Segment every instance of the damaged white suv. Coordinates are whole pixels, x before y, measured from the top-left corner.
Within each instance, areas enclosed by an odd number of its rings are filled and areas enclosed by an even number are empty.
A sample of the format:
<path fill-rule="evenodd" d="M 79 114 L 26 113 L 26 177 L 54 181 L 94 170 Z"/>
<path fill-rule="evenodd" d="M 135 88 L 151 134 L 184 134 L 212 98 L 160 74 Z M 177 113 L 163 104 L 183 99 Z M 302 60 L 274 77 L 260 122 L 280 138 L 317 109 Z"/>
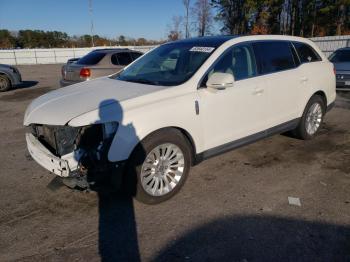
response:
<path fill-rule="evenodd" d="M 335 76 L 333 66 L 313 42 L 302 38 L 282 36 L 219 36 L 197 38 L 173 42 L 162 45 L 138 59 L 118 74 L 74 85 L 48 93 L 34 100 L 25 112 L 24 125 L 29 127 L 26 138 L 29 151 L 33 158 L 46 169 L 61 177 L 84 178 L 90 184 L 105 176 L 122 177 L 122 187 L 130 188 L 138 200 L 149 204 L 161 202 L 173 196 L 185 182 L 191 166 L 205 159 L 274 134 L 290 131 L 302 139 L 311 139 L 320 128 L 324 115 L 335 103 Z"/>

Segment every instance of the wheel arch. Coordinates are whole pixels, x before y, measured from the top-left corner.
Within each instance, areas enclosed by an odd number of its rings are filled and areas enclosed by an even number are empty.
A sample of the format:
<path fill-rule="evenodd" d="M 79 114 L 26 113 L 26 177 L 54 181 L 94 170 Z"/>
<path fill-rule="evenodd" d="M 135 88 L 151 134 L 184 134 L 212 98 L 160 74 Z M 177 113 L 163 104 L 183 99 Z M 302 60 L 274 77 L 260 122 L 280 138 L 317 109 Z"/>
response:
<path fill-rule="evenodd" d="M 310 97 L 309 101 L 311 98 L 312 97 L 316 95 L 320 96 L 323 100 L 324 102 L 325 108 L 327 108 L 327 102 L 328 104 L 327 97 L 324 91 L 320 90 L 316 92 Z"/>
<path fill-rule="evenodd" d="M 183 128 L 176 126 L 167 126 L 169 127 L 164 127 L 157 129 L 153 131 L 148 134 L 143 138 L 134 146 L 129 155 L 129 159 L 130 158 L 138 147 L 142 142 L 143 141 L 149 137 L 156 134 L 160 132 L 165 132 L 172 129 L 177 130 L 183 135 L 184 139 L 186 139 L 190 146 L 191 156 L 191 165 L 194 165 L 196 157 L 196 145 L 193 138 L 189 132 Z"/>
<path fill-rule="evenodd" d="M 300 108 L 299 115 L 299 117 L 302 117 L 303 113 L 304 113 L 305 109 L 309 102 L 312 98 L 313 97 L 316 95 L 321 97 L 324 103 L 325 109 L 326 111 L 327 107 L 327 97 L 325 92 L 321 90 L 319 90 L 313 93 L 312 94 L 307 100 L 303 101 L 302 108 Z"/>

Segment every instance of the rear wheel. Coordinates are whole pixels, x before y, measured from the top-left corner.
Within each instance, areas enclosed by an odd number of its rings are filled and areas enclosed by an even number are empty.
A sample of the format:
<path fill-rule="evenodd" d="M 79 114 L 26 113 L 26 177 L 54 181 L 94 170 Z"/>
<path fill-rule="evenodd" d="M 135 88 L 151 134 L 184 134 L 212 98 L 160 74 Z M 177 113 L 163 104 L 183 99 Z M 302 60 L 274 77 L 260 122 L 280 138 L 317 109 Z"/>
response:
<path fill-rule="evenodd" d="M 141 202 L 148 204 L 157 204 L 170 198 L 176 194 L 182 187 L 188 175 L 191 164 L 190 144 L 180 131 L 174 129 L 170 129 L 155 133 L 142 141 L 132 156 L 130 161 L 129 172 L 126 174 L 130 182 L 130 178 L 134 177 L 133 181 L 135 189 L 135 198 Z"/>
<path fill-rule="evenodd" d="M 11 83 L 8 77 L 5 75 L 0 74 L 0 92 L 8 91 L 11 87 Z"/>
<path fill-rule="evenodd" d="M 314 95 L 309 101 L 305 109 L 302 117 L 300 122 L 298 126 L 294 131 L 295 135 L 299 138 L 306 140 L 313 138 L 317 133 L 319 131 L 322 124 L 325 113 L 325 108 L 326 106 L 323 99 L 318 95 Z"/>

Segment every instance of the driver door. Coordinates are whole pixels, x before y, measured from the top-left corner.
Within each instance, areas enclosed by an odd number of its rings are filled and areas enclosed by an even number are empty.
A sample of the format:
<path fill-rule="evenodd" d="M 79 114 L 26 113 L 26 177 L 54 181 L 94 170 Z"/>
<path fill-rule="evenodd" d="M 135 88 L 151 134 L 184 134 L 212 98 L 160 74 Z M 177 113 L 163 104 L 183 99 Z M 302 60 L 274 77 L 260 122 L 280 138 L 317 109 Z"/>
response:
<path fill-rule="evenodd" d="M 267 101 L 264 84 L 257 75 L 257 68 L 253 50 L 250 44 L 241 44 L 233 46 L 229 49 L 214 63 L 213 67 L 207 74 L 202 84 L 203 86 L 212 73 L 216 72 L 233 74 L 235 79 L 234 86 L 221 90 L 217 90 L 205 87 L 198 89 L 200 113 L 202 122 L 205 145 L 205 150 L 211 149 L 215 151 L 223 150 L 230 147 L 229 143 L 237 140 L 260 132 L 268 128 L 265 120 L 266 116 Z"/>

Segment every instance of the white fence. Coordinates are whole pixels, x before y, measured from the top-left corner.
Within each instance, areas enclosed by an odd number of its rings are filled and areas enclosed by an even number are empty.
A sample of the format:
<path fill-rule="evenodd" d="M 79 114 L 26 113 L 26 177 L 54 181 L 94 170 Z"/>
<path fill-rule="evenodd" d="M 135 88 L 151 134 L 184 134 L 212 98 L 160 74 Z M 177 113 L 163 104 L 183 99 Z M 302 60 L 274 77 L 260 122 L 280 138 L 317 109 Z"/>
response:
<path fill-rule="evenodd" d="M 0 64 L 22 65 L 29 64 L 45 64 L 66 63 L 68 59 L 81 57 L 85 55 L 91 51 L 95 49 L 110 48 L 127 48 L 143 52 L 146 52 L 155 47 L 153 46 L 117 46 L 113 47 L 105 47 L 83 48 L 63 48 L 41 49 L 22 49 L 4 50 L 0 50 Z"/>
<path fill-rule="evenodd" d="M 81 57 L 94 49 L 107 48 L 127 48 L 144 52 L 149 51 L 156 46 L 125 46 L 123 47 L 106 47 L 84 48 L 64 48 L 42 49 L 24 49 L 4 50 L 0 50 L 0 64 L 10 64 L 14 65 L 33 64 L 43 64 L 66 63 L 67 59 Z M 311 40 L 315 42 L 327 56 L 337 49 L 343 47 L 350 47 L 350 35 L 346 36 L 335 36 L 319 37 L 311 38 Z"/>
<path fill-rule="evenodd" d="M 314 41 L 320 48 L 325 54 L 327 57 L 336 50 L 343 47 L 350 47 L 350 35 L 345 35 L 347 36 L 334 36 L 318 37 L 310 38 L 310 40 Z"/>

